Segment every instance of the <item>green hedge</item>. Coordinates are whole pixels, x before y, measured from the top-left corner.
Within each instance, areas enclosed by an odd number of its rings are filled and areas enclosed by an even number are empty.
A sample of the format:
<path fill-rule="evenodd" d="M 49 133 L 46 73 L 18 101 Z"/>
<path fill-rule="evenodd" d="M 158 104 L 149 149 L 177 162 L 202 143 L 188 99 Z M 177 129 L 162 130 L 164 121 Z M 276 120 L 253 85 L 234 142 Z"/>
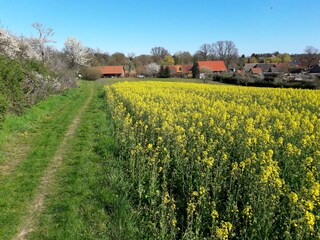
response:
<path fill-rule="evenodd" d="M 21 89 L 21 84 L 25 77 L 25 74 L 23 70 L 22 66 L 18 61 L 9 59 L 3 56 L 0 56 L 0 95 L 6 99 L 7 109 L 10 111 L 17 113 L 21 112 L 23 110 L 25 101 L 23 93 Z M 0 107 L 3 109 L 5 107 Z"/>
<path fill-rule="evenodd" d="M 4 120 L 4 116 L 7 110 L 7 101 L 5 96 L 0 94 L 0 127 L 3 120 Z"/>
<path fill-rule="evenodd" d="M 4 56 L 0 56 L 0 123 L 3 119 L 5 114 L 9 112 L 16 114 L 22 113 L 25 108 L 49 95 L 52 91 L 49 87 L 43 88 L 44 93 L 40 97 L 35 94 L 30 93 L 30 89 L 37 89 L 37 86 L 40 86 L 44 78 L 50 78 L 50 73 L 42 63 L 34 60 L 28 60 L 10 59 Z M 30 101 L 30 97 L 36 99 L 36 101 Z M 40 75 L 43 78 L 39 78 Z"/>

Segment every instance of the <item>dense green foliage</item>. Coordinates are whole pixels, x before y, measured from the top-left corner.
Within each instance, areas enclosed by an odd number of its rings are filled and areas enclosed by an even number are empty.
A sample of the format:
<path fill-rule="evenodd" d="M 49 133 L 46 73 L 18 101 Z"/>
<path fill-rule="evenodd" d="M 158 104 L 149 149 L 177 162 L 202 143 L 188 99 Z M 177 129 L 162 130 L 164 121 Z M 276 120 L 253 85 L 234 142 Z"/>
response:
<path fill-rule="evenodd" d="M 23 112 L 25 108 L 30 106 L 38 102 L 53 93 L 54 93 L 54 86 L 55 82 L 53 78 L 54 77 L 41 62 L 35 60 L 25 59 L 11 59 L 4 56 L 0 56 L 0 122 L 4 120 L 4 116 L 7 112 L 14 113 L 19 113 Z"/>
<path fill-rule="evenodd" d="M 90 80 L 96 80 L 100 78 L 101 78 L 101 73 L 97 68 L 93 67 L 85 67 L 80 70 L 80 71 L 83 79 Z"/>
<path fill-rule="evenodd" d="M 25 102 L 22 90 L 22 81 L 24 80 L 25 74 L 23 70 L 21 65 L 17 61 L 6 58 L 7 57 L 0 56 L 0 94 L 7 100 L 4 103 L 8 106 L 2 106 L 3 102 L 0 102 L 1 108 L 4 112 L 8 108 L 10 110 L 16 112 L 20 112 L 23 108 L 24 102 Z"/>
<path fill-rule="evenodd" d="M 1 123 L 4 119 L 4 114 L 6 113 L 7 107 L 7 101 L 4 95 L 0 94 L 0 125 Z"/>

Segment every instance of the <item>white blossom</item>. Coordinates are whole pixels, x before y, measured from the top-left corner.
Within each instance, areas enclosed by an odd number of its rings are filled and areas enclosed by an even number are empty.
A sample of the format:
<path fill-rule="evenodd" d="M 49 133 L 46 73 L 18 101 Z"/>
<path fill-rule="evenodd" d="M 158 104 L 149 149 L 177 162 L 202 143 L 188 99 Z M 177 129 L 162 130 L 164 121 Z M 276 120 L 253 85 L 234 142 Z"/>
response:
<path fill-rule="evenodd" d="M 19 40 L 20 56 L 23 58 L 30 59 L 34 59 L 40 61 L 41 59 L 41 55 L 37 49 L 33 44 L 33 39 L 29 38 L 27 38 L 21 37 Z"/>
<path fill-rule="evenodd" d="M 68 38 L 64 44 L 64 51 L 69 61 L 70 65 L 72 68 L 76 68 L 80 66 L 86 66 L 89 60 L 90 60 L 89 55 L 89 51 L 87 47 L 83 46 L 83 44 L 79 41 L 72 37 L 70 38 Z"/>
<path fill-rule="evenodd" d="M 151 63 L 147 65 L 146 64 L 145 71 L 146 75 L 150 76 L 154 76 L 159 72 L 160 66 L 156 63 Z"/>
<path fill-rule="evenodd" d="M 11 34 L 5 30 L 1 28 L 0 29 L 0 54 L 4 55 L 10 58 L 16 58 L 20 51 L 19 46 L 19 42 L 16 37 Z"/>

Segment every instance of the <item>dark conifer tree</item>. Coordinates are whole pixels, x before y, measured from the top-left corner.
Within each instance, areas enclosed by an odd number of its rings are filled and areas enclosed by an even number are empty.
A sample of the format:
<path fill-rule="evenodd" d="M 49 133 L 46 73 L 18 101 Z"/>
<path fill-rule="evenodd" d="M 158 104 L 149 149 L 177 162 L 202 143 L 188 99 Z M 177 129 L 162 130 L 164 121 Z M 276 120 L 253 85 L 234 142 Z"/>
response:
<path fill-rule="evenodd" d="M 193 78 L 199 78 L 200 74 L 200 72 L 199 65 L 197 61 L 195 61 L 192 68 L 192 74 Z"/>
<path fill-rule="evenodd" d="M 164 78 L 164 70 L 165 72 L 163 65 L 161 65 L 158 73 L 158 77 L 160 78 Z"/>
<path fill-rule="evenodd" d="M 166 78 L 170 78 L 170 70 L 168 66 L 167 65 L 164 69 L 163 77 Z"/>

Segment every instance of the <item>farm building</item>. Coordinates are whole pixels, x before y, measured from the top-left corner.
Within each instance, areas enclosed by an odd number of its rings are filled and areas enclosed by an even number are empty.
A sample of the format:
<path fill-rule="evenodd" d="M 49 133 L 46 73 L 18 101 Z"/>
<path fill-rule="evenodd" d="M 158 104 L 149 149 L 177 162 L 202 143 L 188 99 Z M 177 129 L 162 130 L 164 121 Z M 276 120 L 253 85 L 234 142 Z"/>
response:
<path fill-rule="evenodd" d="M 220 72 L 224 72 L 228 70 L 227 69 L 224 62 L 222 61 L 198 61 L 200 71 L 206 69 L 210 70 L 216 73 Z"/>
<path fill-rule="evenodd" d="M 123 66 L 100 66 L 96 68 L 100 71 L 101 75 L 101 77 L 109 78 L 114 77 L 124 77 L 125 75 L 125 71 Z"/>

